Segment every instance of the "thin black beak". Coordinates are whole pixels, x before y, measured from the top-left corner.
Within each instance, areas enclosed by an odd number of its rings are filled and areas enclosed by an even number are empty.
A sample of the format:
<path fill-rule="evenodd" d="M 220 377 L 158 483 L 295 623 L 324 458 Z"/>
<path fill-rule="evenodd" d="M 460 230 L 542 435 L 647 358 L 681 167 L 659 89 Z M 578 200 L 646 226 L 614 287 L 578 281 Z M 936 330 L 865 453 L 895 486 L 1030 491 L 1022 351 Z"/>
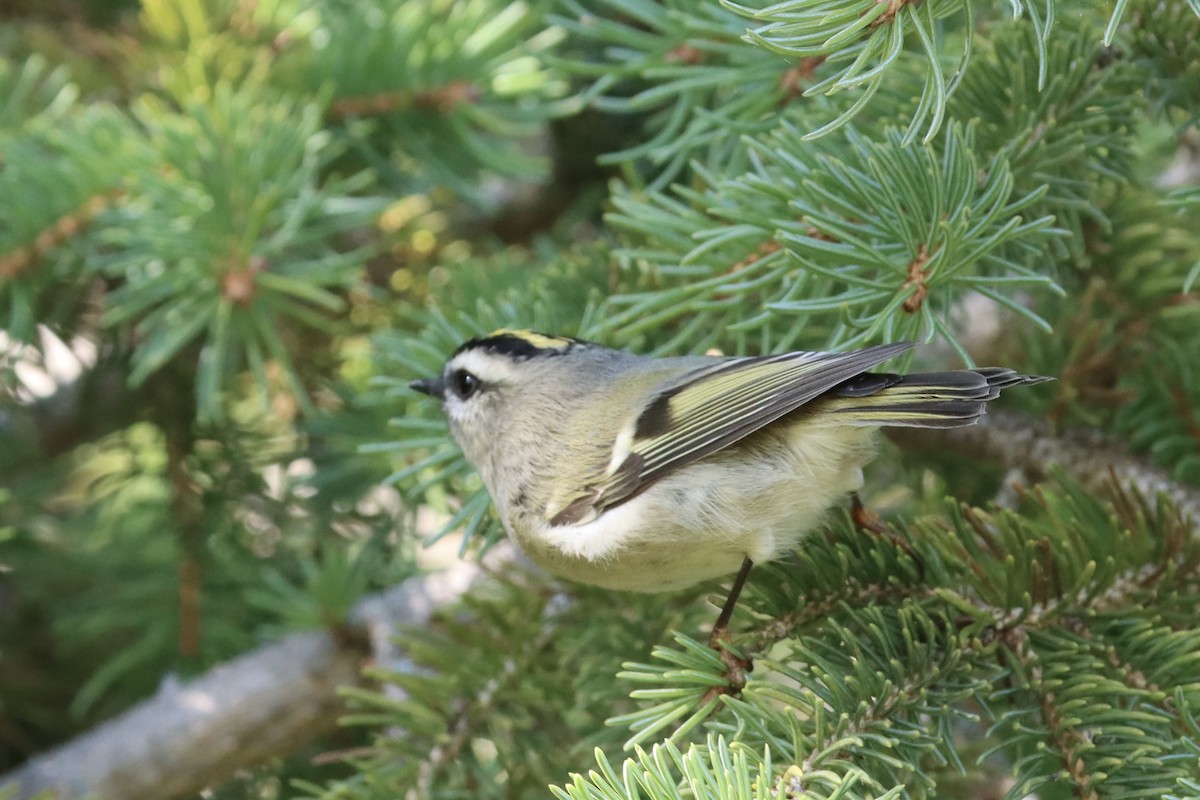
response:
<path fill-rule="evenodd" d="M 444 382 L 440 376 L 437 378 L 430 378 L 415 380 L 409 383 L 409 387 L 414 390 L 440 399 L 444 399 Z"/>

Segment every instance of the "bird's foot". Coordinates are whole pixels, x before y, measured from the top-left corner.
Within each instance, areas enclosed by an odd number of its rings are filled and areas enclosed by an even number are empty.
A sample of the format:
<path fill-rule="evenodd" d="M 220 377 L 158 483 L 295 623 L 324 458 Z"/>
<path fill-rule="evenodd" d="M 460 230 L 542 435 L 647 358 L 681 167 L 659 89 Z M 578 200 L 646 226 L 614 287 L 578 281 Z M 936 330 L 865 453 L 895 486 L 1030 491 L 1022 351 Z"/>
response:
<path fill-rule="evenodd" d="M 709 647 L 716 651 L 726 669 L 725 676 L 727 682 L 723 685 L 711 687 L 702 698 L 701 705 L 705 705 L 711 700 L 722 694 L 734 696 L 739 695 L 746 683 L 746 675 L 753 670 L 753 659 L 732 648 L 728 631 L 723 628 L 714 628 L 708 643 Z"/>

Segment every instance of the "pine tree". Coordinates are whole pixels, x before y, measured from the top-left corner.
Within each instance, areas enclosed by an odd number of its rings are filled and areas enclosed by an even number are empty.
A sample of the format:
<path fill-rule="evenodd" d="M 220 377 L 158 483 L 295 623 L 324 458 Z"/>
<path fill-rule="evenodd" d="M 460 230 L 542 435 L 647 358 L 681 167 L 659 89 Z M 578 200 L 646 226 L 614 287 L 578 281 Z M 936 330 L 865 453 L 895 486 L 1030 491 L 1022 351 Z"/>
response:
<path fill-rule="evenodd" d="M 324 629 L 349 658 L 369 661 L 346 696 L 345 723 L 215 788 L 216 796 L 507 798 L 1200 798 L 1200 370 L 1200 179 L 1195 156 L 1200 89 L 1200 1 L 1119 0 L 1110 8 L 1058 0 L 987 7 L 953 0 L 784 0 L 775 4 L 669 0 L 143 0 L 138 7 L 94 1 L 79 8 L 17 7 L 0 40 L 0 669 L 0 751 L 6 768 L 291 630 Z M 754 664 L 744 673 L 703 643 L 722 589 L 713 583 L 666 596 L 617 594 L 556 582 L 509 559 L 427 623 L 398 632 L 399 658 L 385 659 L 361 623 L 361 599 L 418 574 L 428 559 L 420 544 L 444 540 L 473 560 L 503 537 L 483 486 L 452 443 L 438 410 L 406 384 L 434 373 L 460 341 L 504 326 L 556 331 L 650 354 L 748 354 L 922 341 L 908 364 L 998 363 L 1058 380 L 1006 395 L 982 428 L 893 437 L 867 474 L 871 531 L 839 511 L 789 559 L 756 568 L 735 617 L 729 650 Z"/>

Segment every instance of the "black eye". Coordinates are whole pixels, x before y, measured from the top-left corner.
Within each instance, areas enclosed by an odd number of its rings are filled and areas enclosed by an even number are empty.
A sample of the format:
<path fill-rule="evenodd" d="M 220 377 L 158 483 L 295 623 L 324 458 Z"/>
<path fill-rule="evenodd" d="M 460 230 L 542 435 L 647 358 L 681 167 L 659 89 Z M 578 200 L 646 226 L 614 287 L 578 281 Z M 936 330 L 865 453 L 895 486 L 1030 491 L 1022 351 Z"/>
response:
<path fill-rule="evenodd" d="M 463 399 L 467 399 L 477 391 L 481 386 L 481 382 L 474 374 L 462 369 L 453 372 L 450 377 L 452 385 L 456 394 Z"/>

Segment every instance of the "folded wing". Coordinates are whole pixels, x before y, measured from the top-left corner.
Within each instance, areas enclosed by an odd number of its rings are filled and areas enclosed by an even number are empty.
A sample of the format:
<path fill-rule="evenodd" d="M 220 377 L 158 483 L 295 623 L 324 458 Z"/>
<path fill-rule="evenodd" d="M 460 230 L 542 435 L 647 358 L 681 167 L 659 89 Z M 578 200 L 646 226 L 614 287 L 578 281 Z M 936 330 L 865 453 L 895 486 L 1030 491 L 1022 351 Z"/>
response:
<path fill-rule="evenodd" d="M 633 425 L 632 438 L 626 430 L 617 442 L 628 441 L 628 452 L 615 454 L 612 471 L 550 517 L 553 525 L 584 524 L 605 510 L 631 499 L 667 474 L 741 440 L 876 365 L 911 349 L 912 343 L 894 343 L 841 354 L 798 352 L 774 356 L 731 359 L 687 373 L 661 389 L 648 403 Z"/>

